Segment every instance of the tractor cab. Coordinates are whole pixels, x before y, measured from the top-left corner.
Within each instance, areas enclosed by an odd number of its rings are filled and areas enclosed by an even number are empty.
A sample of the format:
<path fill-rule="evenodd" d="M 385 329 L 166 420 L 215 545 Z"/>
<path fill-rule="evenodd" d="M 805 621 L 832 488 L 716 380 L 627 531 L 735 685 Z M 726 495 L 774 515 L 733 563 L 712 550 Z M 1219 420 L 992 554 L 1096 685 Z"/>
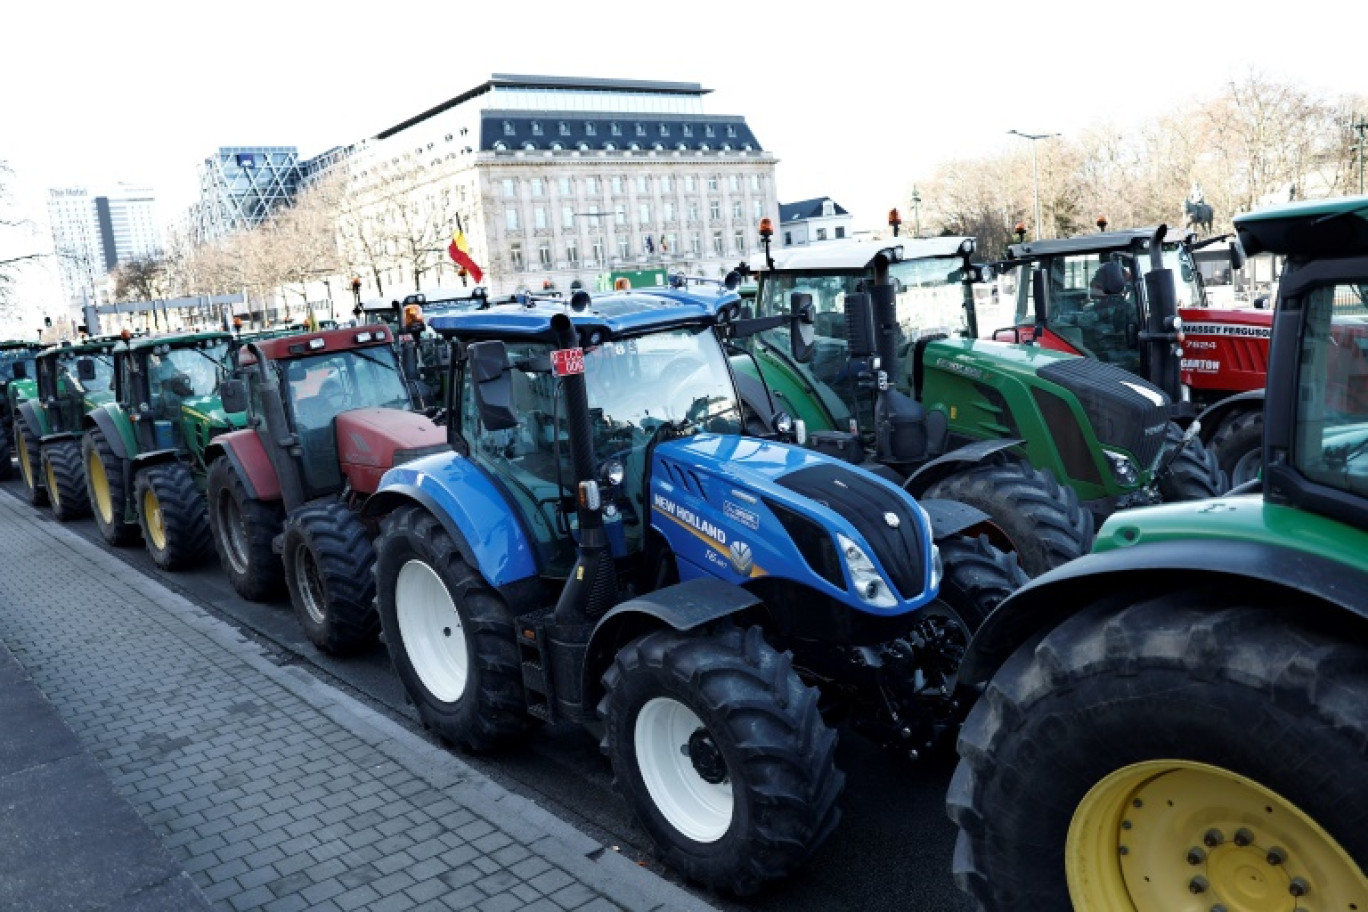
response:
<path fill-rule="evenodd" d="M 187 448 L 193 453 L 201 453 L 210 438 L 239 424 L 223 411 L 219 401 L 219 388 L 230 366 L 231 333 L 217 331 L 134 338 L 116 349 L 115 396 L 129 413 L 139 453 Z"/>
<path fill-rule="evenodd" d="M 84 414 L 99 404 L 112 400 L 114 383 L 114 351 L 120 340 L 115 336 L 53 347 L 40 353 L 35 360 L 36 404 L 44 414 L 47 433 L 80 432 Z"/>

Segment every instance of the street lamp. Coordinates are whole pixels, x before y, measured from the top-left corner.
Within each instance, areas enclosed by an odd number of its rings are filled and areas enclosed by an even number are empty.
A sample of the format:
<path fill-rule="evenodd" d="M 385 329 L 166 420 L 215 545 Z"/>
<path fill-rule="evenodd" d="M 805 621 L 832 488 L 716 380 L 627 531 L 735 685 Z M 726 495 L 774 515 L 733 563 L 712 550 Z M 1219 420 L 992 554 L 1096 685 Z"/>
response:
<path fill-rule="evenodd" d="M 1042 134 L 1026 134 L 1013 129 L 1006 132 L 1010 135 L 1015 135 L 1032 141 L 1033 179 L 1035 218 L 1035 232 L 1037 241 L 1041 236 L 1041 211 L 1039 189 L 1037 143 L 1039 139 L 1058 137 L 1060 133 Z"/>
<path fill-rule="evenodd" d="M 359 322 L 364 313 L 361 303 L 361 299 L 360 294 L 362 283 L 359 277 L 354 277 L 350 284 L 353 291 L 355 303 L 353 314 L 357 321 Z"/>
<path fill-rule="evenodd" d="M 915 237 L 920 238 L 920 232 L 919 211 L 922 200 L 915 185 L 912 190 L 911 201 L 914 211 L 914 225 Z"/>
<path fill-rule="evenodd" d="M 1361 117 L 1350 123 L 1349 127 L 1358 133 L 1358 141 L 1352 148 L 1356 148 L 1358 159 L 1359 181 L 1359 192 L 1361 196 L 1365 193 L 1364 166 L 1365 135 L 1368 131 L 1368 122 Z"/>

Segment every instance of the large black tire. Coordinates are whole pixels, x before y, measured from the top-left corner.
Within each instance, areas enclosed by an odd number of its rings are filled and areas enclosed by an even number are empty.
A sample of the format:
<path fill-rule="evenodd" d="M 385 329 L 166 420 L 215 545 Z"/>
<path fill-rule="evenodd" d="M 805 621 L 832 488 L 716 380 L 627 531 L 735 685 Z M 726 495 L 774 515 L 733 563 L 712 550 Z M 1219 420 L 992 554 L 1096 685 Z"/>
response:
<path fill-rule="evenodd" d="M 956 882 L 986 910 L 1138 910 L 1192 908 L 1200 891 L 1200 908 L 1269 908 L 1276 895 L 1291 910 L 1290 877 L 1307 877 L 1318 909 L 1363 909 L 1368 883 L 1359 867 L 1368 856 L 1368 708 L 1368 650 L 1288 620 L 1311 612 L 1222 602 L 1220 593 L 1208 590 L 1161 597 L 1126 606 L 1095 605 L 1049 631 L 1037 645 L 1020 648 L 996 674 L 961 730 L 961 759 L 949 790 L 948 811 L 960 830 L 954 856 Z M 1334 841 L 1347 853 L 1338 864 L 1358 891 L 1336 892 L 1325 872 L 1335 867 Z M 1324 831 L 1320 841 L 1293 836 L 1296 807 Z M 1091 891 L 1109 883 L 1132 899 L 1101 903 Z M 1243 902 L 1245 888 L 1267 893 L 1260 902 Z M 1312 856 L 1321 865 L 1319 879 L 1308 872 Z M 1277 846 L 1282 858 L 1267 860 Z"/>
<path fill-rule="evenodd" d="M 112 546 L 128 545 L 136 541 L 139 533 L 139 525 L 125 521 L 127 503 L 122 462 L 101 430 L 96 427 L 88 430 L 82 441 L 82 454 L 88 499 L 97 527 L 106 543 Z"/>
<path fill-rule="evenodd" d="M 1221 469 L 1226 473 L 1232 488 L 1258 478 L 1262 468 L 1263 416 L 1262 409 L 1237 411 L 1228 417 L 1220 424 L 1210 440 L 1210 449 L 1214 452 Z"/>
<path fill-rule="evenodd" d="M 356 513 L 339 500 L 306 504 L 287 516 L 284 529 L 284 575 L 296 616 L 307 637 L 322 651 L 336 656 L 359 652 L 375 644 L 380 627 L 375 607 L 374 550 L 368 533 Z"/>
<path fill-rule="evenodd" d="M 1194 436 L 1159 480 L 1159 492 L 1163 503 L 1206 499 L 1224 494 L 1230 487 L 1228 476 L 1221 468 L 1214 453 L 1205 447 L 1199 437 Z M 1169 422 L 1164 451 L 1160 461 L 1161 466 L 1168 461 L 1170 451 L 1181 443 L 1184 431 L 1175 423 Z"/>
<path fill-rule="evenodd" d="M 138 472 L 134 480 L 134 494 L 140 526 L 147 551 L 159 568 L 168 571 L 177 571 L 201 565 L 212 552 L 212 541 L 204 499 L 197 489 L 189 467 L 176 461 L 154 465 Z"/>
<path fill-rule="evenodd" d="M 14 436 L 16 453 L 18 458 L 21 479 L 24 484 L 26 500 L 33 506 L 40 507 L 47 504 L 48 496 L 41 479 L 41 469 L 39 440 L 29 433 L 22 418 L 16 416 L 14 423 Z"/>
<path fill-rule="evenodd" d="M 966 504 L 986 513 L 1011 542 L 1023 570 L 1032 578 L 1090 551 L 1095 530 L 1091 512 L 1081 506 L 1074 489 L 1059 484 L 1048 469 L 1037 470 L 1025 463 L 1011 460 L 976 464 L 932 484 L 923 495 L 928 498 L 941 498 Z"/>
<path fill-rule="evenodd" d="M 450 743 L 472 751 L 490 750 L 518 741 L 532 728 L 524 688 L 513 613 L 503 599 L 463 560 L 452 539 L 435 517 L 419 507 L 403 507 L 384 519 L 376 543 L 376 600 L 385 640 L 392 662 L 424 725 Z"/>
<path fill-rule="evenodd" d="M 818 691 L 803 684 L 793 669 L 790 656 L 767 645 L 760 628 L 730 629 L 713 635 L 664 629 L 642 636 L 623 647 L 603 679 L 606 692 L 597 709 L 606 727 L 602 745 L 612 762 L 616 784 L 667 864 L 710 889 L 744 895 L 756 892 L 764 883 L 794 873 L 831 832 L 841 819 L 837 803 L 845 778 L 835 765 L 836 736 L 818 714 Z"/>
<path fill-rule="evenodd" d="M 80 445 L 76 439 L 63 439 L 40 446 L 40 458 L 44 481 L 55 517 L 60 521 L 65 522 L 91 515 L 91 511 L 82 464 Z"/>
<path fill-rule="evenodd" d="M 8 481 L 14 476 L 13 455 L 13 450 L 10 439 L 10 433 L 7 427 L 0 426 L 0 481 Z"/>
<path fill-rule="evenodd" d="M 210 466 L 207 477 L 206 497 L 211 531 L 220 562 L 235 590 L 245 599 L 258 602 L 268 601 L 285 594 L 283 562 L 273 549 L 273 539 L 283 531 L 285 514 L 279 501 L 265 502 L 250 496 L 241 477 L 227 458 L 218 458 Z"/>
<path fill-rule="evenodd" d="M 965 536 L 950 536 L 938 542 L 943 568 L 938 601 L 948 607 L 961 633 L 958 655 L 961 660 L 969 640 L 996 607 L 1010 594 L 1027 583 L 1030 579 L 1010 552 L 1004 552 L 993 546 L 984 534 L 976 538 Z M 953 681 L 958 668 L 958 661 L 942 670 Z M 951 644 L 947 659 L 952 657 L 955 644 Z"/>

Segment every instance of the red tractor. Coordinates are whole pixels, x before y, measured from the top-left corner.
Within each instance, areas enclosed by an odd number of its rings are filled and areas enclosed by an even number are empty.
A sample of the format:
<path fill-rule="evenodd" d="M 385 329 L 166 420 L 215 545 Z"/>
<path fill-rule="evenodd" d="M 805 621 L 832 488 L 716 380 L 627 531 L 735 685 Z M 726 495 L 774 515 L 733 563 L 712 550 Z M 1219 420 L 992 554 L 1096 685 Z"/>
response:
<path fill-rule="evenodd" d="M 360 517 L 360 509 L 389 467 L 449 448 L 444 430 L 418 412 L 395 353 L 393 331 L 379 324 L 246 342 L 238 355 L 238 377 L 223 382 L 222 399 L 225 412 L 248 412 L 247 428 L 215 438 L 208 448 L 207 498 L 213 539 L 225 572 L 241 596 L 262 602 L 278 595 L 284 583 L 305 634 L 322 651 L 341 655 L 367 647 L 379 631 L 372 574 L 374 528 Z"/>

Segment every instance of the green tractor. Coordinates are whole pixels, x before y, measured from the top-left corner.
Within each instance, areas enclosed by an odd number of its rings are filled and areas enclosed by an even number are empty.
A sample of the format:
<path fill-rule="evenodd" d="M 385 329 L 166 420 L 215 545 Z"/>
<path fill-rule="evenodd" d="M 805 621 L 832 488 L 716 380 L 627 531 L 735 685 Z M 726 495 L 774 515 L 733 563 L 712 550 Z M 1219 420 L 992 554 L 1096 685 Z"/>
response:
<path fill-rule="evenodd" d="M 112 399 L 114 338 L 96 338 L 74 344 L 66 343 L 40 351 L 34 362 L 34 392 L 15 406 L 14 431 L 26 496 L 35 507 L 49 502 L 57 519 L 63 522 L 89 515 L 90 509 L 82 463 L 81 442 L 83 417 L 94 408 Z"/>
<path fill-rule="evenodd" d="M 1002 603 L 975 636 L 960 673 L 962 683 L 984 689 L 959 735 L 960 764 L 949 790 L 948 809 L 960 832 L 954 860 L 957 882 L 985 910 L 1076 909 L 1082 912 L 1167 912 L 1171 910 L 1368 910 L 1368 690 L 1368 196 L 1296 203 L 1238 216 L 1234 224 L 1245 251 L 1286 257 L 1274 316 L 1264 416 L 1263 475 L 1220 499 L 1155 507 L 1114 516 L 1102 526 L 1092 553 L 1033 582 Z"/>
<path fill-rule="evenodd" d="M 769 257 L 758 275 L 757 318 L 776 318 L 776 326 L 754 337 L 748 357 L 734 357 L 738 372 L 762 375 L 780 407 L 802 421 L 810 446 L 855 462 L 872 461 L 891 470 L 910 494 L 964 501 L 987 513 L 1021 557 L 1023 567 L 1032 577 L 1081 555 L 1090 545 L 1094 522 L 1130 506 L 1216 494 L 1226 487 L 1217 473 L 1196 484 L 1172 476 L 1186 439 L 1170 440 L 1170 400 L 1162 391 L 1120 368 L 1034 346 L 979 340 L 974 289 L 991 277 L 991 269 L 971 261 L 976 248 L 972 237 L 827 242 Z M 809 296 L 815 308 L 815 354 L 807 364 L 789 357 L 788 329 L 776 317 Z"/>
<path fill-rule="evenodd" d="M 202 332 L 131 339 L 115 348 L 115 397 L 86 414 L 83 459 L 95 521 L 105 541 L 112 545 L 128 544 L 141 532 L 146 548 L 159 568 L 177 570 L 196 565 L 214 553 L 203 493 L 206 470 L 205 451 L 212 437 L 243 426 L 243 417 L 226 415 L 219 400 L 219 387 L 228 370 L 233 337 L 228 332 Z"/>
<path fill-rule="evenodd" d="M 34 357 L 44 346 L 37 341 L 0 340 L 0 481 L 7 480 L 13 476 L 13 460 L 14 448 L 11 436 L 13 427 L 15 403 L 33 394 L 33 381 Z"/>

